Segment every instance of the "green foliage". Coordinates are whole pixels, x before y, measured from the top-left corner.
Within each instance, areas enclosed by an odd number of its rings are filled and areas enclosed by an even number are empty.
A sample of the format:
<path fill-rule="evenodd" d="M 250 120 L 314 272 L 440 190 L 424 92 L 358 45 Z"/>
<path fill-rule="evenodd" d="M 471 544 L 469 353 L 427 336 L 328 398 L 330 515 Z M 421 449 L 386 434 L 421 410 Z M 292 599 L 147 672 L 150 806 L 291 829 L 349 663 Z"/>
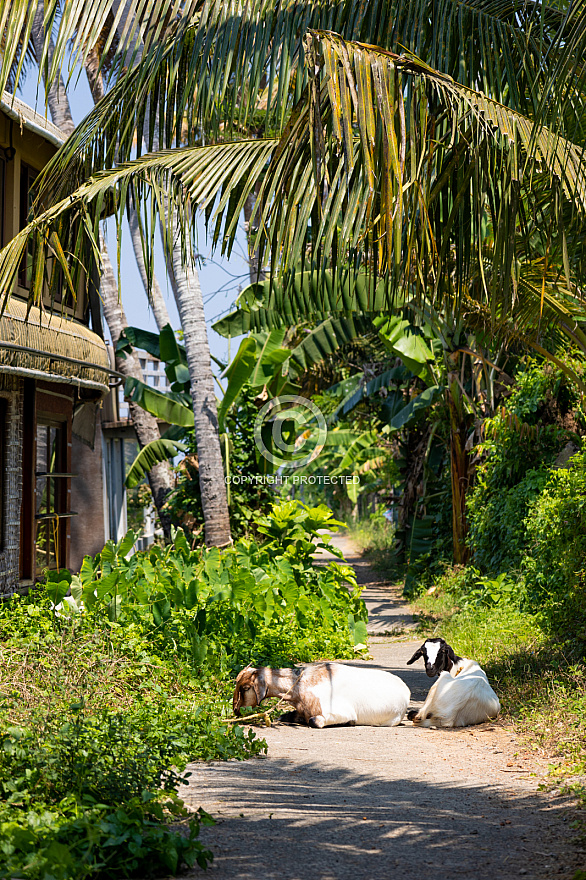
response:
<path fill-rule="evenodd" d="M 505 572 L 510 569 L 520 569 L 522 556 L 527 546 L 527 537 L 524 521 L 531 504 L 539 495 L 547 481 L 548 473 L 545 467 L 529 469 L 515 486 L 502 485 L 499 491 L 497 480 L 488 467 L 479 477 L 468 502 L 468 509 L 470 529 L 469 542 L 473 550 L 474 560 L 483 570 L 491 572 Z M 489 473 L 488 480 L 483 479 Z M 487 487 L 490 482 L 491 490 Z"/>
<path fill-rule="evenodd" d="M 52 809 L 41 806 L 24 811 L 8 805 L 0 805 L 0 876 L 7 878 L 26 878 L 30 880 L 73 880 L 153 877 L 177 873 L 181 867 L 196 865 L 206 868 L 212 859 L 212 853 L 197 840 L 200 824 L 213 824 L 213 820 L 202 810 L 187 820 L 187 835 L 171 830 L 167 824 L 168 818 L 185 817 L 185 812 L 178 801 L 157 801 L 154 795 L 147 794 L 145 798 L 135 798 L 114 809 L 103 805 L 81 807 L 74 799 L 68 799 Z"/>
<path fill-rule="evenodd" d="M 0 607 L 1 651 L 0 778 L 0 877 L 28 877 L 36 880 L 149 876 L 174 873 L 183 865 L 198 863 L 204 868 L 212 856 L 197 840 L 200 816 L 186 813 L 176 793 L 187 762 L 196 759 L 247 757 L 265 749 L 263 741 L 221 724 L 218 684 L 210 680 L 208 701 L 194 689 L 178 662 L 168 663 L 148 650 L 135 628 L 114 627 L 98 613 L 86 611 L 70 596 L 71 604 L 63 602 L 64 577 L 39 594 L 15 598 Z M 168 826 L 180 819 L 185 823 L 185 834 Z M 57 611 L 51 599 L 60 599 Z"/>
<path fill-rule="evenodd" d="M 215 724 L 213 718 L 201 708 L 195 709 L 190 719 L 182 710 L 153 701 L 140 703 L 124 711 L 102 710 L 93 714 L 86 713 L 81 700 L 70 705 L 63 713 L 33 716 L 27 728 L 10 726 L 3 731 L 0 764 L 2 798 L 10 804 L 27 807 L 40 800 L 57 805 L 69 796 L 84 804 L 120 804 L 149 792 L 176 793 L 178 786 L 187 778 L 181 773 L 188 760 L 226 759 L 247 756 L 262 750 L 262 741 L 245 742 L 240 728 L 233 732 Z"/>
<path fill-rule="evenodd" d="M 145 478 L 148 472 L 157 464 L 162 461 L 172 458 L 180 452 L 185 452 L 185 445 L 179 442 L 164 438 L 148 443 L 138 454 L 131 467 L 126 477 L 125 484 L 127 488 L 131 489 L 139 485 Z"/>
<path fill-rule="evenodd" d="M 572 457 L 569 467 L 551 472 L 542 492 L 530 508 L 525 523 L 528 539 L 528 549 L 523 559 L 522 566 L 532 607 L 540 610 L 544 620 L 559 633 L 583 649 L 586 641 L 586 450 Z"/>
<path fill-rule="evenodd" d="M 166 547 L 153 546 L 148 553 L 125 558 L 135 539 L 131 533 L 116 546 L 110 541 L 98 557 L 85 557 L 79 577 L 52 572 L 47 587 L 55 604 L 61 601 L 70 584 L 74 600 L 120 626 L 136 624 L 162 656 L 178 655 L 195 668 L 212 666 L 219 675 L 230 664 L 246 662 L 254 656 L 257 637 L 260 633 L 264 648 L 273 637 L 280 645 L 287 629 L 299 636 L 311 655 L 309 632 L 322 641 L 326 635 L 338 652 L 351 652 L 350 634 L 355 632 L 355 620 L 366 620 L 366 612 L 357 588 L 350 594 L 345 584 L 356 584 L 352 570 L 333 562 L 316 568 L 312 564 L 316 549 L 327 548 L 330 540 L 318 531 L 339 526 L 326 506 L 311 508 L 294 501 L 276 505 L 269 516 L 257 518 L 257 531 L 268 539 L 261 543 L 242 539 L 232 550 L 192 550 L 181 530 L 176 533 L 174 543 Z"/>
<path fill-rule="evenodd" d="M 197 863 L 204 868 L 212 857 L 197 839 L 200 822 L 210 820 L 202 813 L 187 815 L 177 794 L 189 760 L 243 759 L 266 751 L 266 743 L 237 725 L 226 724 L 234 670 L 250 660 L 275 666 L 322 658 L 351 657 L 366 640 L 366 611 L 349 569 L 335 561 L 315 566 L 314 553 L 329 547 L 329 537 L 321 532 L 339 526 L 328 509 L 287 502 L 257 520 L 258 541 L 242 540 L 231 550 L 193 550 L 180 530 L 173 544 L 129 556 L 135 539 L 132 533 L 116 544 L 109 542 L 96 558 L 86 557 L 79 576 L 65 571 L 50 572 L 42 591 L 0 604 L 0 877 L 57 880 L 161 876 Z M 180 820 L 186 825 L 181 832 L 170 826 Z"/>
<path fill-rule="evenodd" d="M 559 400 L 563 400 L 564 408 L 577 405 L 576 395 L 561 375 L 546 365 L 529 362 L 528 366 L 517 374 L 514 387 L 505 407 L 484 423 L 484 441 L 475 450 L 485 458 L 477 469 L 475 485 L 468 499 L 469 540 L 475 564 L 484 572 L 497 573 L 520 567 L 523 554 L 528 547 L 524 520 L 531 505 L 539 495 L 547 480 L 547 470 L 564 444 L 572 436 L 561 423 Z"/>
<path fill-rule="evenodd" d="M 259 410 L 254 402 L 256 392 L 247 385 L 239 391 L 238 404 L 227 410 L 225 417 L 226 434 L 222 438 L 224 452 L 228 445 L 228 455 L 224 457 L 229 469 L 227 486 L 230 510 L 230 521 L 232 534 L 237 537 L 254 532 L 256 515 L 267 513 L 275 499 L 275 493 L 267 482 L 258 478 L 262 470 L 257 461 L 254 434 L 254 424 Z M 193 431 L 185 433 L 187 456 L 179 466 L 179 478 L 177 488 L 168 501 L 173 522 L 188 532 L 201 528 L 203 521 L 197 462 L 197 448 Z"/>
<path fill-rule="evenodd" d="M 506 606 L 510 609 L 521 609 L 524 605 L 526 594 L 524 582 L 522 578 L 514 576 L 509 573 L 503 573 L 493 578 L 482 576 L 478 570 L 472 566 L 447 568 L 441 576 L 436 579 L 433 592 L 449 596 L 451 602 L 455 603 L 460 610 L 475 610 Z"/>

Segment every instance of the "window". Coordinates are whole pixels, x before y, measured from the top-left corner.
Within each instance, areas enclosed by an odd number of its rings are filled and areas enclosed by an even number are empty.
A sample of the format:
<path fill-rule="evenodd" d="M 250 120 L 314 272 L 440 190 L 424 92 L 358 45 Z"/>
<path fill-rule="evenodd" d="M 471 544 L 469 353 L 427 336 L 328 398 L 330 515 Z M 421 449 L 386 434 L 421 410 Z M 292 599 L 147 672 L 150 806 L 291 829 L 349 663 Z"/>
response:
<path fill-rule="evenodd" d="M 20 186 L 20 229 L 22 230 L 27 224 L 30 212 L 34 199 L 34 182 L 37 175 L 36 171 L 26 164 L 21 163 Z M 19 274 L 18 283 L 22 288 L 30 289 L 32 277 L 32 257 L 33 247 L 32 240 L 29 240 L 27 251 L 24 255 Z"/>
<path fill-rule="evenodd" d="M 20 577 L 23 582 L 34 582 L 47 569 L 66 568 L 67 564 L 69 518 L 74 515 L 70 509 L 71 447 L 72 398 L 67 397 L 65 386 L 56 391 L 48 384 L 25 378 L 23 400 L 23 456 L 20 559 Z"/>
<path fill-rule="evenodd" d="M 65 554 L 66 550 L 64 520 L 70 515 L 67 511 L 67 479 L 71 475 L 65 472 L 66 457 L 66 436 L 63 424 L 38 423 L 36 434 L 35 509 L 36 530 L 35 541 L 35 566 L 38 574 L 45 568 L 53 569 L 65 566 Z"/>

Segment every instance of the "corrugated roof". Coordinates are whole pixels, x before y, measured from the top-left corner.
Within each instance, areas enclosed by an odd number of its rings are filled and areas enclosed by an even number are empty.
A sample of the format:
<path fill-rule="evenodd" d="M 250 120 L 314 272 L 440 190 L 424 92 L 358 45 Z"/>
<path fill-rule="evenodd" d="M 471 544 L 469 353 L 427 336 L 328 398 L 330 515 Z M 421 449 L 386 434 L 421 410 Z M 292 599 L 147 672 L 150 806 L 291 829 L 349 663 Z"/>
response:
<path fill-rule="evenodd" d="M 65 139 L 59 128 L 49 121 L 43 116 L 35 111 L 25 103 L 8 91 L 4 91 L 0 99 L 0 109 L 10 117 L 14 119 L 23 127 L 42 137 L 58 147 L 62 145 Z"/>

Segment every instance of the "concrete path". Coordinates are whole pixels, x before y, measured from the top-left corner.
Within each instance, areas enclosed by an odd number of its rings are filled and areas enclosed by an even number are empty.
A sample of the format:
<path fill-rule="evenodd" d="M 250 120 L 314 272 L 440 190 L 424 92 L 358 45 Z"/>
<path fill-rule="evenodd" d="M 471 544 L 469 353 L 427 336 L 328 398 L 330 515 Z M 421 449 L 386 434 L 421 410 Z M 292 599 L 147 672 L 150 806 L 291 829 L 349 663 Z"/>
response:
<path fill-rule="evenodd" d="M 180 793 L 193 809 L 201 805 L 218 820 L 216 826 L 202 831 L 202 838 L 216 856 L 207 876 L 212 880 L 299 880 L 408 880 L 456 878 L 467 880 L 510 880 L 517 877 L 570 880 L 578 868 L 586 868 L 586 856 L 571 843 L 566 801 L 537 790 L 546 773 L 547 763 L 525 752 L 511 731 L 498 724 L 451 731 L 415 729 L 408 721 L 396 728 L 342 727 L 319 730 L 278 724 L 262 732 L 269 746 L 268 757 L 242 762 L 192 764 L 190 785 Z M 372 614 L 370 631 L 377 633 L 413 627 L 411 613 L 356 553 L 346 538 L 335 539 L 357 570 L 359 579 L 367 585 L 365 598 Z M 414 704 L 423 700 L 430 684 L 423 670 L 404 665 L 420 641 L 412 635 L 408 641 L 373 635 L 368 642 L 373 659 L 366 663 L 398 673 L 411 688 Z"/>

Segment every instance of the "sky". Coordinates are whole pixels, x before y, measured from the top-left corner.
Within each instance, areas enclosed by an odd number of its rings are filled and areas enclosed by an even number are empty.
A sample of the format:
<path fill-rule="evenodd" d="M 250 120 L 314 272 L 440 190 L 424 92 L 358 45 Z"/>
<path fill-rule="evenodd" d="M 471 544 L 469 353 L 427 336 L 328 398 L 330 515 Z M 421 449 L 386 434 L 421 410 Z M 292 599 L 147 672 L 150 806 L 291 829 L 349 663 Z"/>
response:
<path fill-rule="evenodd" d="M 238 340 L 231 340 L 230 351 L 228 341 L 210 328 L 213 321 L 229 311 L 241 289 L 248 283 L 248 265 L 246 255 L 246 238 L 242 223 L 229 261 L 223 258 L 218 253 L 212 255 L 202 216 L 198 223 L 198 246 L 202 261 L 199 269 L 211 354 L 224 362 L 237 351 Z M 121 297 L 129 325 L 157 332 L 157 327 L 149 305 L 135 260 L 127 224 L 125 221 L 121 250 Z M 78 78 L 73 76 L 69 96 L 74 122 L 78 125 L 93 104 L 85 73 Z M 171 289 L 167 281 L 162 246 L 159 239 L 155 259 L 155 272 L 165 299 L 174 329 L 179 329 L 180 324 Z M 42 88 L 37 92 L 36 70 L 31 70 L 17 95 L 39 113 L 45 116 L 44 97 Z M 109 220 L 107 226 L 106 237 L 112 263 L 116 271 L 116 228 L 114 220 Z"/>

